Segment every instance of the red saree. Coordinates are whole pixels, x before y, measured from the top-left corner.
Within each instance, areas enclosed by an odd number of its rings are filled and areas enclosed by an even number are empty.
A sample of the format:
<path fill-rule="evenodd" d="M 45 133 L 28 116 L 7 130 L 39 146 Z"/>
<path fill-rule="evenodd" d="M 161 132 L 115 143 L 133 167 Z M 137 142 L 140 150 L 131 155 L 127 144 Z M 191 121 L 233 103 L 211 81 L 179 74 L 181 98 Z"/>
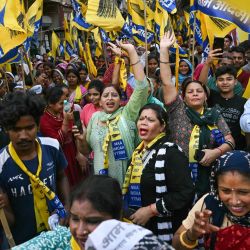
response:
<path fill-rule="evenodd" d="M 249 250 L 250 248 L 250 227 L 246 227 L 236 224 L 220 230 L 217 233 L 216 241 L 214 250 Z M 211 238 L 209 237 L 205 242 L 205 249 L 210 249 Z"/>
<path fill-rule="evenodd" d="M 68 165 L 66 169 L 65 168 L 65 173 L 68 178 L 69 183 L 71 188 L 72 187 L 82 180 L 84 176 L 79 167 L 76 158 L 76 152 L 77 152 L 72 133 L 68 132 L 67 134 L 63 134 L 63 133 L 61 129 L 62 126 L 63 118 L 59 118 L 50 113 L 48 110 L 45 110 L 40 120 L 40 132 L 41 132 L 43 136 L 47 136 L 58 140 L 61 146 L 66 158 L 68 162 Z"/>

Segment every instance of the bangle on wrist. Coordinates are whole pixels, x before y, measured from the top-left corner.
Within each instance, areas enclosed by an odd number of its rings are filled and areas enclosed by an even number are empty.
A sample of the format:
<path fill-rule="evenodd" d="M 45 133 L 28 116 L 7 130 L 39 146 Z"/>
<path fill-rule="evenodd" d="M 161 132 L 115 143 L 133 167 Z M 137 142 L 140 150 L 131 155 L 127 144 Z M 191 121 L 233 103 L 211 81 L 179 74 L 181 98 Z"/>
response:
<path fill-rule="evenodd" d="M 140 60 L 138 60 L 138 61 L 132 64 L 130 64 L 130 66 L 134 66 L 138 64 L 139 62 L 140 64 Z"/>
<path fill-rule="evenodd" d="M 169 64 L 170 62 L 169 61 L 163 62 L 165 61 L 158 61 L 162 64 Z"/>
<path fill-rule="evenodd" d="M 157 216 L 159 213 L 158 212 L 154 210 L 152 206 L 154 205 L 152 204 L 151 204 L 148 206 L 151 211 L 151 212 L 153 216 Z"/>
<path fill-rule="evenodd" d="M 223 154 L 223 150 L 222 152 L 221 148 L 217 147 L 218 148 L 214 148 L 220 151 L 220 156 L 224 155 Z"/>
<path fill-rule="evenodd" d="M 198 239 L 192 239 L 192 237 L 188 236 L 188 232 L 190 232 L 190 230 L 189 228 L 186 232 L 186 236 L 187 240 L 191 242 L 194 242 Z"/>
<path fill-rule="evenodd" d="M 224 143 L 230 146 L 230 147 L 233 151 L 235 148 L 234 144 L 230 141 L 228 140 L 229 141 L 225 141 Z"/>
<path fill-rule="evenodd" d="M 195 243 L 189 244 L 186 242 L 185 241 L 183 235 L 184 237 L 184 233 L 185 235 L 187 231 L 184 231 L 180 234 L 179 239 L 182 246 L 188 248 L 186 249 L 191 249 L 195 248 L 198 244 L 198 240 L 194 241 L 196 242 L 192 241 Z"/>

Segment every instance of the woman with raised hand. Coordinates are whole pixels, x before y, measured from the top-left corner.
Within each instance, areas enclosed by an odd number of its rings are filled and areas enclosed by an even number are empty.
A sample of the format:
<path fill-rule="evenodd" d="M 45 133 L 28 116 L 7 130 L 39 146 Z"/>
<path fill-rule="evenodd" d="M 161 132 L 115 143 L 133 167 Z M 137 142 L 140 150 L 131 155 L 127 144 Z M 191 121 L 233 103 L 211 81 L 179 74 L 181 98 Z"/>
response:
<path fill-rule="evenodd" d="M 189 213 L 188 217 L 183 221 L 182 225 L 174 235 L 173 244 L 175 248 L 180 250 L 189 249 L 193 249 L 197 247 L 199 238 L 204 238 L 205 249 L 213 249 L 217 250 L 226 249 L 236 250 L 250 249 L 250 163 L 250 154 L 243 151 L 231 151 L 218 158 L 212 168 L 210 183 L 211 183 L 211 189 L 210 193 L 205 195 L 197 202 Z"/>
<path fill-rule="evenodd" d="M 65 112 L 64 109 L 64 100 L 67 99 L 65 91 L 68 89 L 62 85 L 57 85 L 59 86 L 49 88 L 46 94 L 45 98 L 47 102 L 47 105 L 43 115 L 41 116 L 40 123 L 40 131 L 43 136 L 47 136 L 58 140 L 62 148 L 68 163 L 65 173 L 68 179 L 69 183 L 71 187 L 75 186 L 78 183 L 83 180 L 86 175 L 88 171 L 86 163 L 83 158 L 83 157 L 77 150 L 71 128 L 73 124 L 73 112 L 74 108 L 72 105 L 72 110 Z"/>
<path fill-rule="evenodd" d="M 192 80 L 185 80 L 182 85 L 182 99 L 178 94 L 174 85 L 171 81 L 171 72 L 169 64 L 169 48 L 175 43 L 174 34 L 167 32 L 160 41 L 160 70 L 164 95 L 164 101 L 168 111 L 169 120 L 170 140 L 174 142 L 182 148 L 185 154 L 189 159 L 189 167 L 191 168 L 197 196 L 200 197 L 209 191 L 209 187 L 210 165 L 220 156 L 226 152 L 234 149 L 234 140 L 228 127 L 225 121 L 216 107 L 212 108 L 206 108 L 206 101 L 209 93 L 205 85 L 198 81 Z"/>
<path fill-rule="evenodd" d="M 132 160 L 125 177 L 125 181 L 123 186 L 123 190 L 125 209 L 125 216 L 134 223 L 144 226 L 155 233 L 161 239 L 165 241 L 171 242 L 173 234 L 181 224 L 182 221 L 187 215 L 192 203 L 194 191 L 191 175 L 191 171 L 188 167 L 188 160 L 180 148 L 176 144 L 168 142 L 166 133 L 167 113 L 162 107 L 157 104 L 147 104 L 140 110 L 137 125 L 139 136 L 142 141 L 135 150 L 132 156 Z M 127 215 L 132 212 L 134 213 L 130 216 Z"/>
<path fill-rule="evenodd" d="M 132 44 L 125 44 L 118 42 L 119 47 L 128 53 L 136 81 L 136 87 L 129 101 L 124 108 L 120 106 L 121 99 L 120 92 L 114 85 L 107 85 L 105 86 L 101 96 L 100 104 L 102 111 L 94 113 L 89 123 L 86 131 L 81 136 L 76 128 L 74 130 L 75 135 L 78 139 L 81 152 L 85 155 L 89 153 L 91 149 L 94 151 L 94 170 L 95 174 L 107 174 L 117 179 L 121 185 L 123 184 L 128 162 L 132 155 L 134 149 L 138 143 L 138 139 L 135 122 L 138 116 L 139 111 L 142 106 L 146 104 L 147 100 L 148 86 L 143 69 L 138 56 L 134 47 Z"/>

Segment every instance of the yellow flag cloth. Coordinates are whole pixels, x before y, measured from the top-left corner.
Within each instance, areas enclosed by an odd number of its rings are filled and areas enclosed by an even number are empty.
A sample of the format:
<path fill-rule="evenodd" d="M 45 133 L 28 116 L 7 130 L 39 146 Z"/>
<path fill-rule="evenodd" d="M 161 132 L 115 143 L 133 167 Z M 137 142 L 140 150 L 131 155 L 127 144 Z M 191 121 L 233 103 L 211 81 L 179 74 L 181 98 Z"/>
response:
<path fill-rule="evenodd" d="M 90 49 L 90 48 L 88 41 L 85 45 L 86 54 L 88 63 L 87 64 L 89 68 L 88 69 L 90 74 L 95 77 L 97 76 L 97 70 L 95 65 L 93 61 Z"/>
<path fill-rule="evenodd" d="M 35 175 L 30 172 L 26 167 L 22 161 L 17 154 L 11 142 L 8 146 L 9 154 L 13 160 L 24 173 L 29 176 L 30 181 L 32 189 L 34 200 L 34 208 L 37 227 L 37 232 L 40 232 L 46 229 L 49 230 L 48 220 L 49 216 L 49 212 L 47 203 L 46 198 L 47 198 L 50 205 L 53 210 L 58 214 L 60 218 L 66 218 L 66 212 L 62 204 L 53 191 L 48 188 L 39 178 L 40 173 L 42 169 L 42 151 L 41 146 L 36 139 L 38 159 L 38 166 L 37 171 Z"/>
<path fill-rule="evenodd" d="M 210 44 L 211 47 L 213 45 L 214 37 L 224 37 L 238 26 L 226 20 L 209 16 L 200 12 L 200 17 L 202 33 L 202 34 L 206 33 L 204 31 L 206 28 L 206 32 L 209 38 Z M 202 27 L 206 26 L 205 27 L 205 28 Z"/>
<path fill-rule="evenodd" d="M 82 95 L 81 86 L 79 85 L 77 85 L 75 92 L 74 103 L 80 103 L 80 102 L 82 99 Z"/>
<path fill-rule="evenodd" d="M 0 26 L 0 33 L 2 38 L 4 38 L 5 39 L 0 39 L 0 57 L 2 56 L 1 53 L 1 48 L 3 52 L 3 54 L 5 54 L 9 51 L 17 46 L 21 45 L 27 38 L 27 34 L 22 32 L 14 32 L 11 30 L 7 28 Z"/>
<path fill-rule="evenodd" d="M 133 153 L 131 163 L 126 173 L 124 183 L 122 189 L 122 194 L 125 195 L 128 193 L 130 184 L 138 184 L 139 186 L 140 182 L 143 168 L 142 156 L 143 158 L 144 153 L 148 150 L 160 139 L 165 136 L 165 133 L 161 133 L 155 137 L 145 148 L 143 140 L 138 146 Z"/>
<path fill-rule="evenodd" d="M 95 40 L 97 44 L 95 54 L 98 58 L 101 54 L 102 56 L 102 43 L 100 35 L 99 29 L 98 27 L 94 29 L 93 28 L 92 32 L 94 36 L 94 40 Z"/>
<path fill-rule="evenodd" d="M 65 40 L 65 60 L 70 60 L 70 57 L 73 53 L 73 43 L 71 39 L 71 36 L 68 24 L 68 22 L 65 17 L 64 20 L 64 24 Z"/>
<path fill-rule="evenodd" d="M 123 91 L 126 91 L 127 83 L 127 73 L 125 64 L 125 60 L 124 59 L 119 57 L 115 57 L 115 64 L 121 64 L 120 68 L 119 77 L 119 84 Z"/>
<path fill-rule="evenodd" d="M 120 115 L 118 115 L 112 120 L 108 120 L 107 123 L 108 131 L 104 139 L 104 141 L 102 147 L 104 158 L 104 167 L 101 171 L 100 169 L 100 174 L 108 174 L 109 158 L 108 151 L 109 143 L 113 144 L 117 142 L 121 142 L 119 144 L 120 147 L 122 144 L 122 151 L 119 152 L 123 154 L 121 156 L 121 154 L 117 157 L 120 157 L 120 160 L 125 159 L 127 159 L 127 156 L 125 146 L 123 140 L 122 140 L 120 131 L 118 127 L 118 122 L 120 118 Z M 114 146 L 113 148 L 113 153 L 114 151 Z"/>
<path fill-rule="evenodd" d="M 102 28 L 107 31 L 117 31 L 121 30 L 125 22 L 117 6 L 116 0 L 90 0 L 92 1 L 88 1 L 88 4 L 86 16 L 86 21 L 91 24 Z"/>
<path fill-rule="evenodd" d="M 22 32 L 26 33 L 27 27 L 27 22 L 25 13 L 24 0 L 10 0 L 12 1 L 6 0 L 1 0 L 0 9 L 1 15 L 3 19 L 3 23 L 0 23 L 5 27 L 10 29 L 11 30 Z"/>
<path fill-rule="evenodd" d="M 48 205 L 47 207 L 45 192 L 43 189 L 44 183 L 39 179 L 39 175 L 42 169 L 42 152 L 40 144 L 37 141 L 38 157 L 38 166 L 36 174 L 34 175 L 28 170 L 17 154 L 11 142 L 8 147 L 10 155 L 17 165 L 21 168 L 23 172 L 29 176 L 31 184 L 33 194 L 34 198 L 34 207 L 37 226 L 37 232 L 40 232 L 47 229 L 48 231 L 49 227 L 48 222 L 49 214 Z M 53 191 L 52 193 L 49 193 L 49 195 L 53 195 Z"/>
<path fill-rule="evenodd" d="M 34 33 L 35 27 L 35 23 L 41 20 L 43 13 L 43 0 L 36 0 L 30 7 L 28 10 L 26 15 L 27 19 L 27 30 L 30 36 L 31 35 Z"/>
<path fill-rule="evenodd" d="M 78 39 L 79 50 L 79 54 L 80 58 L 82 58 L 83 60 L 84 56 L 84 49 L 82 43 L 80 39 Z"/>
<path fill-rule="evenodd" d="M 176 46 L 176 62 L 175 66 L 176 64 L 175 71 L 175 81 L 177 93 L 178 93 L 179 83 L 179 65 L 180 61 L 179 52 L 179 46 Z"/>
<path fill-rule="evenodd" d="M 52 50 L 51 54 L 52 52 L 52 56 L 55 60 L 56 56 L 56 55 L 60 45 L 60 40 L 59 38 L 53 30 L 52 35 Z"/>
<path fill-rule="evenodd" d="M 242 96 L 243 97 L 247 99 L 249 99 L 250 97 L 250 80 L 249 78 L 247 86 Z"/>
<path fill-rule="evenodd" d="M 72 250 L 81 250 L 81 248 L 78 244 L 73 236 L 72 236 L 70 241 Z"/>

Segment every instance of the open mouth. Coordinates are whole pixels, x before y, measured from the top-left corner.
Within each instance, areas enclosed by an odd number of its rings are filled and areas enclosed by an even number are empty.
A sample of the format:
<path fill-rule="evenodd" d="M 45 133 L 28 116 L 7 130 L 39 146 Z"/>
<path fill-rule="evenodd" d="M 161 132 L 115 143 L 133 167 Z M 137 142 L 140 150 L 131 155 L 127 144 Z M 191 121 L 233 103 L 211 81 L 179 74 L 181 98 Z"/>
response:
<path fill-rule="evenodd" d="M 115 103 L 113 102 L 107 102 L 106 105 L 108 108 L 113 108 L 115 105 Z"/>
<path fill-rule="evenodd" d="M 145 136 L 148 132 L 148 130 L 146 129 L 139 129 L 139 135 L 141 136 Z"/>

